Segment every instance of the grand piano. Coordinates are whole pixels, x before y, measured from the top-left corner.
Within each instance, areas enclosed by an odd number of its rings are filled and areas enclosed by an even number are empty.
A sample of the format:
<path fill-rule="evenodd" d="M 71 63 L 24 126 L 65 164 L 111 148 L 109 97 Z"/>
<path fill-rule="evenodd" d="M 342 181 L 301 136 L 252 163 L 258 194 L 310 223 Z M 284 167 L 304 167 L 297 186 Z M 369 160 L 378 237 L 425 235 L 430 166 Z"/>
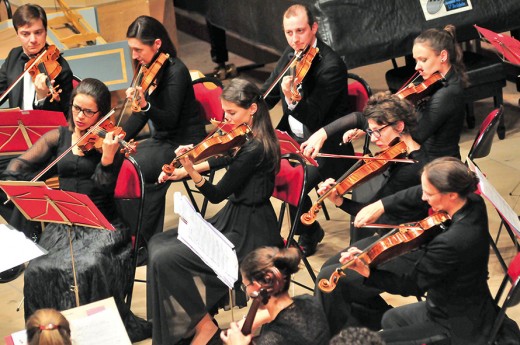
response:
<path fill-rule="evenodd" d="M 465 41 L 479 37 L 474 24 L 499 32 L 509 31 L 520 28 L 520 0 L 471 0 L 472 9 L 470 10 L 427 21 L 420 5 L 429 0 L 318 0 L 314 1 L 302 0 L 299 2 L 313 5 L 320 24 L 319 32 L 323 40 L 343 57 L 348 67 L 352 68 L 371 64 L 410 54 L 414 38 L 425 29 L 434 27 L 441 28 L 448 24 L 454 24 L 457 28 L 457 34 L 460 41 Z M 257 44 L 269 47 L 280 53 L 287 46 L 282 28 L 282 16 L 285 10 L 296 1 L 285 0 L 175 0 L 175 6 L 182 9 L 199 13 L 209 19 L 214 25 L 225 29 Z"/>

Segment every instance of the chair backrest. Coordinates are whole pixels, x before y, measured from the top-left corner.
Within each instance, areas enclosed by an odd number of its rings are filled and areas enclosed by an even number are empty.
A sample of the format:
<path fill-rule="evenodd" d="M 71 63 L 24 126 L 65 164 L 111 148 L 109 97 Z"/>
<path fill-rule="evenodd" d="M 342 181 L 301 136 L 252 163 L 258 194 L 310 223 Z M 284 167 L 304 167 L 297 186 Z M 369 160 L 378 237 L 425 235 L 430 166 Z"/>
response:
<path fill-rule="evenodd" d="M 209 122 L 212 118 L 220 122 L 223 118 L 223 113 L 220 98 L 222 93 L 223 85 L 219 78 L 207 76 L 193 80 L 192 83 L 195 93 L 195 97 L 201 106 L 205 119 Z"/>
<path fill-rule="evenodd" d="M 503 327 L 506 316 L 507 309 L 520 303 L 520 253 L 517 253 L 513 260 L 510 263 L 508 267 L 508 271 L 506 276 L 499 291 L 497 300 L 499 299 L 502 289 L 508 281 L 511 283 L 511 287 L 494 322 L 488 342 L 489 345 L 494 344 L 500 331 L 508 333 L 503 335 L 506 337 L 516 337 L 520 336 L 520 332 L 517 325 L 509 325 L 513 327 Z"/>
<path fill-rule="evenodd" d="M 348 73 L 348 93 L 350 97 L 354 99 L 355 105 L 355 111 L 363 111 L 364 107 L 365 107 L 368 100 L 372 94 L 372 91 L 369 85 L 364 79 L 357 75 L 353 73 Z"/>
<path fill-rule="evenodd" d="M 144 181 L 139 167 L 136 161 L 130 156 L 124 160 L 118 177 L 114 193 L 114 198 L 119 199 L 138 199 L 142 197 L 143 191 Z"/>
<path fill-rule="evenodd" d="M 124 159 L 116 184 L 114 193 L 114 197 L 119 204 L 118 210 L 122 219 L 130 223 L 133 235 L 132 238 L 132 263 L 131 270 L 125 293 L 127 306 L 130 307 L 132 298 L 135 272 L 137 266 L 138 252 L 140 245 L 140 235 L 142 226 L 145 194 L 144 189 L 144 179 L 138 164 L 131 156 Z M 125 207 L 125 203 L 130 203 L 138 201 L 138 211 L 136 215 L 133 211 L 136 208 L 130 207 Z M 132 210 L 132 214 L 128 211 Z"/>
<path fill-rule="evenodd" d="M 275 188 L 272 196 L 293 206 L 298 207 L 300 203 L 300 197 L 305 183 L 304 178 L 305 171 L 304 170 L 304 165 L 300 164 L 293 166 L 290 161 L 291 157 L 298 156 L 295 154 L 285 154 L 281 160 L 280 165 L 280 170 L 276 176 L 275 181 Z"/>
<path fill-rule="evenodd" d="M 73 75 L 72 84 L 73 88 L 76 88 L 77 86 L 82 80 L 81 78 L 75 75 Z"/>
<path fill-rule="evenodd" d="M 290 246 L 296 232 L 300 216 L 302 212 L 303 201 L 305 197 L 305 189 L 307 173 L 306 164 L 304 158 L 297 154 L 293 153 L 288 153 L 283 155 L 280 164 L 280 170 L 275 179 L 275 187 L 272 196 L 280 200 L 298 208 L 294 217 L 295 220 L 292 225 L 287 239 L 286 246 Z M 280 215 L 282 216 L 285 209 L 285 204 L 282 204 L 282 208 Z M 283 218 L 280 216 L 280 225 Z M 293 166 L 292 162 L 296 162 L 297 164 Z"/>
<path fill-rule="evenodd" d="M 500 118 L 504 113 L 503 106 L 498 107 L 500 108 L 495 109 L 489 113 L 482 123 L 476 137 L 468 154 L 468 157 L 473 160 L 473 159 L 486 157 L 490 153 L 491 147 L 493 140 L 495 132 L 496 133 Z"/>

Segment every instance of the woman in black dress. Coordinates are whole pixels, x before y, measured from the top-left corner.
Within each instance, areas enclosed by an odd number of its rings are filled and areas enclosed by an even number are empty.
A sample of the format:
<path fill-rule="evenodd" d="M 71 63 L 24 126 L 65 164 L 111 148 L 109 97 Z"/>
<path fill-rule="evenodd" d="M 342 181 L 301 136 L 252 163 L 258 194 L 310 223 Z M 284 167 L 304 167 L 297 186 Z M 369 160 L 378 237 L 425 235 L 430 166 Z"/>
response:
<path fill-rule="evenodd" d="M 102 153 L 95 150 L 84 152 L 76 146 L 57 163 L 57 171 L 59 179 L 60 189 L 85 194 L 89 197 L 113 226 L 115 231 L 73 225 L 71 231 L 73 252 L 79 292 L 79 303 L 85 304 L 113 296 L 124 321 L 131 316 L 124 303 L 125 291 L 130 278 L 131 269 L 131 241 L 128 227 L 122 222 L 117 213 L 113 195 L 117 179 L 124 157 L 119 151 L 120 147 L 118 139 L 108 132 L 102 144 Z M 54 158 L 69 148 L 93 125 L 110 110 L 111 99 L 109 90 L 101 81 L 89 78 L 83 80 L 72 93 L 68 127 L 60 127 L 45 134 L 26 152 L 12 161 L 2 175 L 2 179 L 28 181 Z M 24 306 L 26 319 L 38 309 L 49 308 L 60 310 L 76 307 L 75 293 L 70 288 L 74 283 L 68 234 L 69 224 L 50 223 L 45 228 L 38 244 L 48 250 L 48 254 L 32 260 L 27 267 L 24 278 Z"/>
<path fill-rule="evenodd" d="M 420 184 L 420 171 L 429 160 L 423 148 L 412 138 L 411 133 L 417 125 L 417 115 L 412 105 L 408 102 L 388 93 L 378 93 L 370 98 L 364 110 L 363 115 L 368 123 L 371 139 L 380 149 L 386 150 L 397 137 L 406 144 L 407 150 L 406 154 L 407 158 L 416 160 L 416 163 L 394 163 L 385 171 L 382 186 L 368 202 L 358 202 L 339 195 L 334 191 L 330 192 L 329 199 L 337 206 L 354 217 L 365 206 L 383 197 L 391 195 L 401 190 Z M 320 299 L 328 319 L 332 334 L 336 334 L 348 321 L 350 326 L 368 326 L 377 329 L 383 314 L 389 307 L 379 295 L 379 290 L 367 288 L 362 283 L 363 278 L 354 272 L 350 273 L 338 282 L 341 287 L 330 293 L 323 293 L 320 289 L 315 289 L 316 296 Z M 384 224 L 399 224 L 426 218 L 428 207 L 418 207 L 396 214 L 385 214 L 376 222 Z M 363 249 L 377 240 L 380 236 L 374 236 L 375 229 L 353 228 L 351 232 L 351 244 Z M 321 268 L 318 279 L 328 279 L 339 266 L 340 252 L 328 259 Z M 334 181 L 329 179 L 320 185 L 319 193 L 324 193 L 332 188 Z M 385 234 L 390 229 L 376 229 L 379 234 Z M 352 320 L 358 317 L 363 319 L 357 323 Z M 357 308 L 352 307 L 352 301 L 356 302 Z"/>
<path fill-rule="evenodd" d="M 254 345 L 324 345 L 328 344 L 330 336 L 326 318 L 317 300 L 308 295 L 303 295 L 292 298 L 289 294 L 288 290 L 290 286 L 291 276 L 299 270 L 300 258 L 299 252 L 295 248 L 281 249 L 273 247 L 266 247 L 257 249 L 246 256 L 241 265 L 242 283 L 242 288 L 250 295 L 264 287 L 270 296 L 267 304 L 261 306 L 256 314 L 253 329 L 262 326 L 260 335 L 254 339 Z M 222 332 L 221 337 L 226 345 L 246 345 L 251 343 L 251 336 L 244 336 L 241 332 L 239 323 L 232 323 L 230 329 L 226 332 Z M 278 285 L 280 291 L 269 292 Z"/>
<path fill-rule="evenodd" d="M 272 125 L 268 109 L 258 88 L 250 82 L 235 78 L 224 90 L 221 99 L 225 117 L 231 124 L 247 123 L 252 129 L 254 137 L 248 140 L 233 157 L 224 157 L 214 158 L 194 166 L 189 159 L 181 159 L 182 168 L 175 169 L 173 177 L 162 173 L 159 182 L 190 176 L 199 190 L 213 203 L 218 203 L 228 198 L 228 202 L 209 222 L 233 243 L 240 263 L 246 254 L 261 246 L 281 246 L 282 242 L 277 226 L 277 219 L 270 200 L 280 159 L 279 144 Z M 148 317 L 153 323 L 153 344 L 175 344 L 184 339 L 194 335 L 193 342 L 203 344 L 208 343 L 211 339 L 220 341 L 218 329 L 209 313 L 228 290 L 211 269 L 195 254 L 177 239 L 177 230 L 172 230 L 154 236 L 149 245 L 149 260 L 147 274 L 147 299 Z M 221 180 L 215 185 L 211 184 L 199 174 L 203 171 L 225 167 L 229 167 Z M 181 148 L 178 153 L 183 153 L 187 148 Z"/>
<path fill-rule="evenodd" d="M 154 83 L 146 90 L 141 87 L 127 89 L 127 96 L 132 98 L 137 91 L 137 103 L 141 110 L 133 112 L 124 126 L 127 141 L 135 137 L 150 120 L 154 129 L 153 136 L 139 143 L 137 153 L 133 156 L 141 168 L 146 185 L 146 193 L 144 214 L 146 218 L 142 227 L 143 231 L 143 238 L 146 244 L 154 233 L 163 232 L 165 205 L 165 197 L 169 184 L 157 184 L 157 179 L 164 163 L 172 160 L 175 156 L 174 150 L 180 145 L 185 145 L 201 141 L 205 136 L 204 123 L 199 112 L 199 106 L 195 98 L 189 71 L 185 65 L 177 56 L 176 50 L 164 26 L 154 18 L 147 16 L 140 16 L 128 27 L 127 38 L 133 60 L 137 63 L 150 67 L 160 58 L 169 55 L 154 79 Z M 133 208 L 130 212 L 136 212 Z"/>
<path fill-rule="evenodd" d="M 422 145 L 431 159 L 446 156 L 460 158 L 459 142 L 464 120 L 465 112 L 463 93 L 467 81 L 467 77 L 462 59 L 462 51 L 456 40 L 454 25 L 448 25 L 443 30 L 429 29 L 420 34 L 414 41 L 413 56 L 416 62 L 416 70 L 424 80 L 430 78 L 435 72 L 439 72 L 444 78 L 440 86 L 431 96 L 424 99 L 417 105 L 418 125 L 412 133 L 412 138 Z M 337 120 L 315 132 L 302 146 L 305 155 L 316 157 L 327 138 L 341 131 L 351 130 L 344 134 L 344 140 L 349 141 L 360 136 L 361 131 L 355 131 L 356 127 L 364 130 L 368 127 L 366 121 L 359 113 L 351 113 Z"/>

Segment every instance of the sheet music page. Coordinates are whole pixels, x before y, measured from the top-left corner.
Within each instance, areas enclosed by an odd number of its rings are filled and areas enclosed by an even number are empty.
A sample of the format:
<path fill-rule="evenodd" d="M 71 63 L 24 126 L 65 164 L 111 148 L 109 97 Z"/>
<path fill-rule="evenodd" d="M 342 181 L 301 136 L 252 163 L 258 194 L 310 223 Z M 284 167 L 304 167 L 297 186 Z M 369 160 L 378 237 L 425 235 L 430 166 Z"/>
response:
<path fill-rule="evenodd" d="M 98 301 L 78 307 L 62 311 L 62 313 L 70 323 L 72 343 L 76 345 L 131 345 L 131 343 L 112 296 L 110 298 Z"/>
<path fill-rule="evenodd" d="M 77 345 L 131 345 L 131 343 L 113 298 L 106 299 L 83 305 L 79 307 L 62 311 L 62 313 L 69 322 L 71 330 L 71 334 L 72 344 Z M 6 337 L 6 343 L 17 345 L 26 345 L 27 341 L 26 330 L 21 330 Z"/>
<path fill-rule="evenodd" d="M 0 224 L 0 272 L 2 272 L 38 257 L 47 254 L 47 251 L 27 238 L 25 236 L 22 232 L 18 231 L 8 224 Z"/>
<path fill-rule="evenodd" d="M 209 223 L 198 213 L 194 209 L 186 197 L 178 192 L 174 194 L 174 210 L 179 216 L 178 239 L 186 245 L 206 263 L 214 271 L 221 281 L 231 289 L 238 278 L 238 260 L 234 249 L 234 245 L 218 230 Z"/>
<path fill-rule="evenodd" d="M 475 172 L 479 179 L 478 187 L 482 195 L 491 202 L 496 209 L 502 216 L 506 222 L 510 225 L 511 229 L 515 231 L 517 236 L 520 237 L 520 222 L 516 213 L 494 187 L 486 178 L 476 165 L 467 157 L 466 160 L 470 169 Z"/>

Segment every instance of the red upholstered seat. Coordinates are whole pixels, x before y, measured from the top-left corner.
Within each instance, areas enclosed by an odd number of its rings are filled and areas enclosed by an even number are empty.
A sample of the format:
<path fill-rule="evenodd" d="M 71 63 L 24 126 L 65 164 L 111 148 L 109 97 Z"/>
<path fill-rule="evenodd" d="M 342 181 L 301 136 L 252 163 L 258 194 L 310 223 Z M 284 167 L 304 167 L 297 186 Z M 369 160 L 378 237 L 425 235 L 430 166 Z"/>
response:
<path fill-rule="evenodd" d="M 280 170 L 275 179 L 275 188 L 272 195 L 276 198 L 288 203 L 293 206 L 298 207 L 300 199 L 300 196 L 303 185 L 303 175 L 304 173 L 302 165 L 292 166 L 288 160 L 282 158 L 280 165 Z"/>

